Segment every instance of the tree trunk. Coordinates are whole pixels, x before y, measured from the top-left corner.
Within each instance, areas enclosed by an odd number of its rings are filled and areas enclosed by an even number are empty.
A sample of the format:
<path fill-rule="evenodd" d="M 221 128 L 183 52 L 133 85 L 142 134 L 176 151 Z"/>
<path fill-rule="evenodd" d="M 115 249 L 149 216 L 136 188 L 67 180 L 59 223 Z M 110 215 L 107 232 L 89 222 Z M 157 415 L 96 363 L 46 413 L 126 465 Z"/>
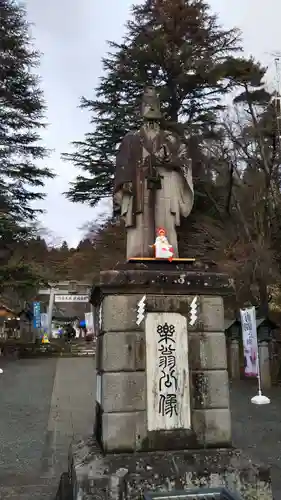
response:
<path fill-rule="evenodd" d="M 269 309 L 268 294 L 267 285 L 262 278 L 258 280 L 259 294 L 260 300 L 259 309 L 259 313 L 261 317 L 267 317 L 269 313 Z"/>

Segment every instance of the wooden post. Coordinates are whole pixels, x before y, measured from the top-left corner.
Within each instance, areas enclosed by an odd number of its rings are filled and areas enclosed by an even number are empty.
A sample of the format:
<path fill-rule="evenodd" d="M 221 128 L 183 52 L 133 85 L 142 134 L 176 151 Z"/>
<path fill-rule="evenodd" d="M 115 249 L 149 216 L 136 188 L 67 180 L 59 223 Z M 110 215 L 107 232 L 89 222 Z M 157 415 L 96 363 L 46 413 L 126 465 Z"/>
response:
<path fill-rule="evenodd" d="M 234 338 L 235 339 L 231 339 L 230 343 L 229 362 L 229 373 L 231 380 L 239 380 L 240 378 L 240 365 L 239 344 L 239 340 Z"/>
<path fill-rule="evenodd" d="M 260 367 L 261 385 L 262 389 L 267 389 L 271 387 L 271 372 L 270 368 L 269 349 L 268 342 L 264 341 L 259 344 L 259 355 Z"/>

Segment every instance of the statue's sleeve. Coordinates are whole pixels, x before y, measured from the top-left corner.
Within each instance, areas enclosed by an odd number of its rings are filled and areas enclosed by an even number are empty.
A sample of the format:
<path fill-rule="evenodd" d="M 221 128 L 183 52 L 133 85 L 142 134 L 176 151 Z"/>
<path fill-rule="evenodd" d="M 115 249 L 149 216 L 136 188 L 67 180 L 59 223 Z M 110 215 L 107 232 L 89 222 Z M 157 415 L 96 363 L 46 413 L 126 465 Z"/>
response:
<path fill-rule="evenodd" d="M 193 192 L 193 187 L 192 166 L 192 161 L 189 155 L 188 149 L 185 143 L 181 142 L 179 147 L 179 151 L 178 152 L 184 175 L 185 180 L 189 186 L 189 187 Z"/>
<path fill-rule="evenodd" d="M 125 183 L 133 183 L 134 179 L 136 163 L 135 164 L 134 153 L 135 148 L 134 145 L 135 139 L 133 133 L 128 133 L 124 138 L 121 143 L 116 158 L 116 164 L 114 184 L 114 191 L 115 193 L 119 191 Z"/>

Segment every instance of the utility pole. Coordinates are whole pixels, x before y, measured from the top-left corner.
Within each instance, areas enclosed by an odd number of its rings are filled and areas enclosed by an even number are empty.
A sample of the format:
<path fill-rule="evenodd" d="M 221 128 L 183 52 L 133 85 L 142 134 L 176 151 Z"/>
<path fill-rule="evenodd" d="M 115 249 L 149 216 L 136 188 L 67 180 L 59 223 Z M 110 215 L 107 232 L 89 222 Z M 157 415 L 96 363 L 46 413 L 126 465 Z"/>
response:
<path fill-rule="evenodd" d="M 54 303 L 55 295 L 55 288 L 51 287 L 50 292 L 49 298 L 48 315 L 48 337 L 51 338 L 52 338 L 52 320 Z"/>
<path fill-rule="evenodd" d="M 276 76 L 276 90 L 278 94 L 279 96 L 280 94 L 280 85 L 281 81 L 280 76 L 280 68 L 281 52 L 275 52 L 277 53 L 273 53 L 275 66 Z"/>
<path fill-rule="evenodd" d="M 275 75 L 275 91 L 272 100 L 273 105 L 274 105 L 276 115 L 277 137 L 278 135 L 279 149 L 281 145 L 281 52 L 275 52 L 270 55 L 274 57 Z"/>

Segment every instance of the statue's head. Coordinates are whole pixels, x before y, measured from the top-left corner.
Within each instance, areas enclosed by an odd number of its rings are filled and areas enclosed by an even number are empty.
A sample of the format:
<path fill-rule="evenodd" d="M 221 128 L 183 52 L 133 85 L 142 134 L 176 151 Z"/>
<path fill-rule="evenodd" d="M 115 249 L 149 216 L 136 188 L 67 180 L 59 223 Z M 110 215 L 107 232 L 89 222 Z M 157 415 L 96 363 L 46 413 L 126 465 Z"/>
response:
<path fill-rule="evenodd" d="M 162 117 L 160 109 L 160 102 L 156 92 L 155 88 L 150 86 L 145 88 L 143 97 L 142 102 L 142 115 L 145 120 L 149 120 L 151 121 L 156 120 L 160 120 Z"/>

